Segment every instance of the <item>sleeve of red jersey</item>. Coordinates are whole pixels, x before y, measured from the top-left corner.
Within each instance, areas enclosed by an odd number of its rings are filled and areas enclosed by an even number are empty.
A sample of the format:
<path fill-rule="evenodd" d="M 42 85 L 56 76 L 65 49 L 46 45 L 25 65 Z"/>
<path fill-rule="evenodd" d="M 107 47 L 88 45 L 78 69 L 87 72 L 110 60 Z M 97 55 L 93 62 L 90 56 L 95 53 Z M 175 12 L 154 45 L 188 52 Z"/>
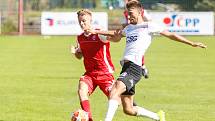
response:
<path fill-rule="evenodd" d="M 82 52 L 80 46 L 78 39 L 78 36 L 76 42 L 76 47 L 75 48 L 76 50 L 75 51 L 79 53 L 81 53 Z"/>

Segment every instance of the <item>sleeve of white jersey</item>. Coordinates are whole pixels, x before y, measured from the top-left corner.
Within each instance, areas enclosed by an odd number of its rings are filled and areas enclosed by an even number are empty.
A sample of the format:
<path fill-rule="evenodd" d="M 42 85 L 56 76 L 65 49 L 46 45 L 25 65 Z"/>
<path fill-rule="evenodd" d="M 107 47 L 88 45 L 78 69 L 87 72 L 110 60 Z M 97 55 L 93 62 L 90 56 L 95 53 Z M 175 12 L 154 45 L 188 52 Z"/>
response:
<path fill-rule="evenodd" d="M 165 30 L 167 30 L 165 29 L 167 28 L 162 25 L 151 22 L 148 22 L 148 25 L 149 33 L 154 34 L 159 34 Z"/>
<path fill-rule="evenodd" d="M 143 17 L 145 21 L 151 21 L 153 19 L 151 17 L 145 9 L 144 11 L 144 16 Z"/>
<path fill-rule="evenodd" d="M 123 29 L 121 34 L 123 35 L 121 36 L 126 36 L 126 30 L 129 25 L 127 26 Z"/>

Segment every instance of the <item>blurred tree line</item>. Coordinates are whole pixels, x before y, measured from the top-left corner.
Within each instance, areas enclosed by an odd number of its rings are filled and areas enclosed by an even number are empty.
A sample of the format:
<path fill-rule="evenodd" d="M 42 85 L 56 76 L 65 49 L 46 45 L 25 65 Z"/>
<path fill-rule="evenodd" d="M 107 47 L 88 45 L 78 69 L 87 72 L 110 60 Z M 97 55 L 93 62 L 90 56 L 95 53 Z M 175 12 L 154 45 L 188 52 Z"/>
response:
<path fill-rule="evenodd" d="M 47 10 L 59 8 L 108 8 L 110 4 L 110 6 L 115 6 L 117 9 L 119 6 L 123 7 L 124 5 L 124 0 L 24 0 L 24 9 L 27 10 Z"/>
<path fill-rule="evenodd" d="M 25 10 L 50 10 L 58 8 L 111 8 L 109 7 L 116 8 L 123 8 L 124 6 L 124 1 L 126 0 L 24 0 L 24 6 Z M 166 5 L 171 4 L 175 4 L 179 7 L 181 11 L 215 11 L 215 0 L 140 0 L 146 9 L 154 9 L 150 6 L 152 6 L 158 3 L 161 3 Z"/>
<path fill-rule="evenodd" d="M 175 4 L 179 6 L 181 11 L 215 11 L 215 0 L 140 0 L 143 5 L 147 7 L 146 8 L 150 9 L 150 7 L 154 4 L 158 3 L 167 4 Z"/>
<path fill-rule="evenodd" d="M 24 2 L 24 7 L 25 11 L 38 11 L 49 10 L 65 8 L 71 9 L 82 8 L 113 8 L 111 9 L 120 8 L 124 8 L 124 1 L 126 0 L 23 0 Z M 164 5 L 163 6 L 167 5 L 167 6 L 171 4 L 177 6 L 179 9 L 179 11 L 215 11 L 215 0 L 140 0 L 146 9 L 154 9 L 156 10 L 160 6 L 156 6 L 156 4 L 160 3 Z M 18 0 L 0 0 L 0 7 L 1 11 L 11 11 L 17 9 Z"/>
<path fill-rule="evenodd" d="M 96 8 L 99 3 L 97 3 L 101 0 L 24 0 L 24 9 L 27 10 L 46 10 L 60 8 Z"/>

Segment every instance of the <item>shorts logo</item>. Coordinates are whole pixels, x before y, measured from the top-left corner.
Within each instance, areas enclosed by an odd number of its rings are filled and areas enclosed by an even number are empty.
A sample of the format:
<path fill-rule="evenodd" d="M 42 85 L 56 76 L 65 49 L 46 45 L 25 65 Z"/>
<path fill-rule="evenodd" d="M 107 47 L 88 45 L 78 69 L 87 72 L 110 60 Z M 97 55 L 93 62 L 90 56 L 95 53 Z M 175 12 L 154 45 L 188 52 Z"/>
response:
<path fill-rule="evenodd" d="M 80 79 L 80 80 L 84 80 L 85 76 L 81 76 Z"/>
<path fill-rule="evenodd" d="M 119 77 L 120 78 L 124 78 L 127 74 L 127 72 L 123 72 Z"/>
<path fill-rule="evenodd" d="M 134 80 L 132 79 L 130 80 L 129 80 L 131 84 L 131 87 L 135 86 L 134 85 Z"/>
<path fill-rule="evenodd" d="M 111 86 L 107 88 L 106 91 L 110 93 L 112 88 L 112 86 Z"/>

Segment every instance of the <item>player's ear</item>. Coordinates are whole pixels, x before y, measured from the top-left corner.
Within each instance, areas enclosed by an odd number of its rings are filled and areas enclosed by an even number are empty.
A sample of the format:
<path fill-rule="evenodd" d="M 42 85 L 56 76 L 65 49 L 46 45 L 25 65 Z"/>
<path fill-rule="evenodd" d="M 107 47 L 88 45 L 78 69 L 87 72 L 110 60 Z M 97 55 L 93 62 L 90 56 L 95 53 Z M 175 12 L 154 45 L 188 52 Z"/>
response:
<path fill-rule="evenodd" d="M 138 8 L 138 12 L 141 16 L 142 12 L 141 9 Z"/>
<path fill-rule="evenodd" d="M 93 22 L 92 17 L 93 16 L 89 16 L 91 24 Z"/>
<path fill-rule="evenodd" d="M 142 15 L 142 13 L 143 12 L 139 11 L 139 14 Z"/>

